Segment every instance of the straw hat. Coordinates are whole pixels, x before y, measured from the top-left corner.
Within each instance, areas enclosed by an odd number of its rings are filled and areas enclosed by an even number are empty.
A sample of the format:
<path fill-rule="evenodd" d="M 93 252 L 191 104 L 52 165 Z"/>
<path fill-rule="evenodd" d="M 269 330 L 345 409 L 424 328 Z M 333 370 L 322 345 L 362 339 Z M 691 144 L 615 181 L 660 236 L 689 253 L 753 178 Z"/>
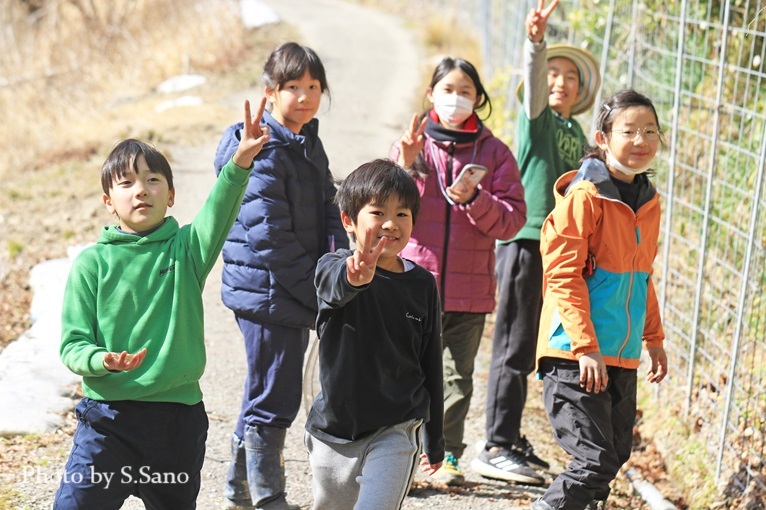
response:
<path fill-rule="evenodd" d="M 586 111 L 592 106 L 601 83 L 601 76 L 598 61 L 590 53 L 575 46 L 564 44 L 555 44 L 547 47 L 547 59 L 562 57 L 568 59 L 574 63 L 578 70 L 580 78 L 580 87 L 578 97 L 572 107 L 571 114 L 575 115 Z M 516 91 L 518 100 L 523 103 L 524 90 L 523 81 L 519 83 Z"/>

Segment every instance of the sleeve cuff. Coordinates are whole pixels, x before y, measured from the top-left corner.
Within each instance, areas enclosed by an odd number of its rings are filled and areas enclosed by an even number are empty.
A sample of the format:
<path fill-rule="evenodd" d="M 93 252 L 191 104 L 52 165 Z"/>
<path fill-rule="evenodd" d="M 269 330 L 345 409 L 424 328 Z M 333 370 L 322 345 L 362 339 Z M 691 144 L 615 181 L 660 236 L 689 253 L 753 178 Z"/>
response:
<path fill-rule="evenodd" d="M 239 166 L 233 162 L 233 155 L 224 167 L 219 175 L 219 178 L 223 178 L 229 182 L 239 187 L 247 184 L 250 174 L 254 167 L 254 161 L 249 168 L 244 168 Z"/>
<path fill-rule="evenodd" d="M 105 351 L 98 351 L 92 355 L 90 359 L 89 366 L 90 371 L 93 376 L 103 376 L 111 372 L 104 366 L 103 360 L 104 360 Z"/>

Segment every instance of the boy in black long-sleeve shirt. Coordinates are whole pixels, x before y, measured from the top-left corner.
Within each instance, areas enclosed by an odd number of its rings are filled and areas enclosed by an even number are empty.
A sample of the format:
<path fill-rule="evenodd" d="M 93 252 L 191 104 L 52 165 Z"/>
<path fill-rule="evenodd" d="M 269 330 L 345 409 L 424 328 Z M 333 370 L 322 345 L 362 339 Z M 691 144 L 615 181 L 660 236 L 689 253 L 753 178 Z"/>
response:
<path fill-rule="evenodd" d="M 398 255 L 407 244 L 419 209 L 419 195 L 416 185 L 406 172 L 389 160 L 376 160 L 358 167 L 341 185 L 336 196 L 344 228 L 355 238 L 357 251 L 342 250 L 322 256 L 316 274 L 319 310 L 317 322 L 321 388 L 308 417 L 305 440 L 309 452 L 313 478 L 314 510 L 329 508 L 336 510 L 358 508 L 397 509 L 401 506 L 418 462 L 421 425 L 425 423 L 422 467 L 430 475 L 439 468 L 444 456 L 442 366 L 440 306 L 436 283 L 431 273 Z"/>

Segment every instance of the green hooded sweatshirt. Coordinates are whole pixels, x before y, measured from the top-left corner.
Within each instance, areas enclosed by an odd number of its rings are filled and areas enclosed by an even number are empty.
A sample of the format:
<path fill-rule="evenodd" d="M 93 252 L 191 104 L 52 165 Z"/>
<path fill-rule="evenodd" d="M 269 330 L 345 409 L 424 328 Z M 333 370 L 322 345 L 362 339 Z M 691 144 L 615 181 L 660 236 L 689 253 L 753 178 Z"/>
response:
<path fill-rule="evenodd" d="M 238 213 L 250 172 L 237 166 L 231 160 L 222 170 L 205 203 L 191 224 L 180 227 L 174 218 L 168 217 L 158 229 L 143 237 L 122 232 L 115 226 L 104 227 L 96 244 L 83 250 L 72 264 L 64 295 L 60 355 L 63 362 L 71 371 L 83 377 L 82 385 L 84 396 L 103 401 L 131 400 L 158 402 L 174 402 L 192 405 L 201 401 L 202 397 L 199 381 L 205 369 L 204 322 L 202 292 L 206 278 L 214 265 L 229 231 Z M 146 357 L 138 368 L 130 371 L 110 372 L 102 365 L 106 352 L 136 352 L 147 348 Z"/>

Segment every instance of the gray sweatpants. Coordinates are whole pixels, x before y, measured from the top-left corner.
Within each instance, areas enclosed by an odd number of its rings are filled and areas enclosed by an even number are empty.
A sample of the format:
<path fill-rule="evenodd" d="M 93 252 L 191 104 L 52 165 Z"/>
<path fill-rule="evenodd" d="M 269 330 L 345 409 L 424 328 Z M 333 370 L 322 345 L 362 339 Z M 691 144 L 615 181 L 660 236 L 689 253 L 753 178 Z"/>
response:
<path fill-rule="evenodd" d="M 308 452 L 312 472 L 313 510 L 399 510 L 408 491 L 416 468 L 419 464 L 421 420 L 411 420 L 397 425 L 381 428 L 373 434 L 359 440 L 341 444 L 326 442 L 306 432 L 304 438 Z"/>

